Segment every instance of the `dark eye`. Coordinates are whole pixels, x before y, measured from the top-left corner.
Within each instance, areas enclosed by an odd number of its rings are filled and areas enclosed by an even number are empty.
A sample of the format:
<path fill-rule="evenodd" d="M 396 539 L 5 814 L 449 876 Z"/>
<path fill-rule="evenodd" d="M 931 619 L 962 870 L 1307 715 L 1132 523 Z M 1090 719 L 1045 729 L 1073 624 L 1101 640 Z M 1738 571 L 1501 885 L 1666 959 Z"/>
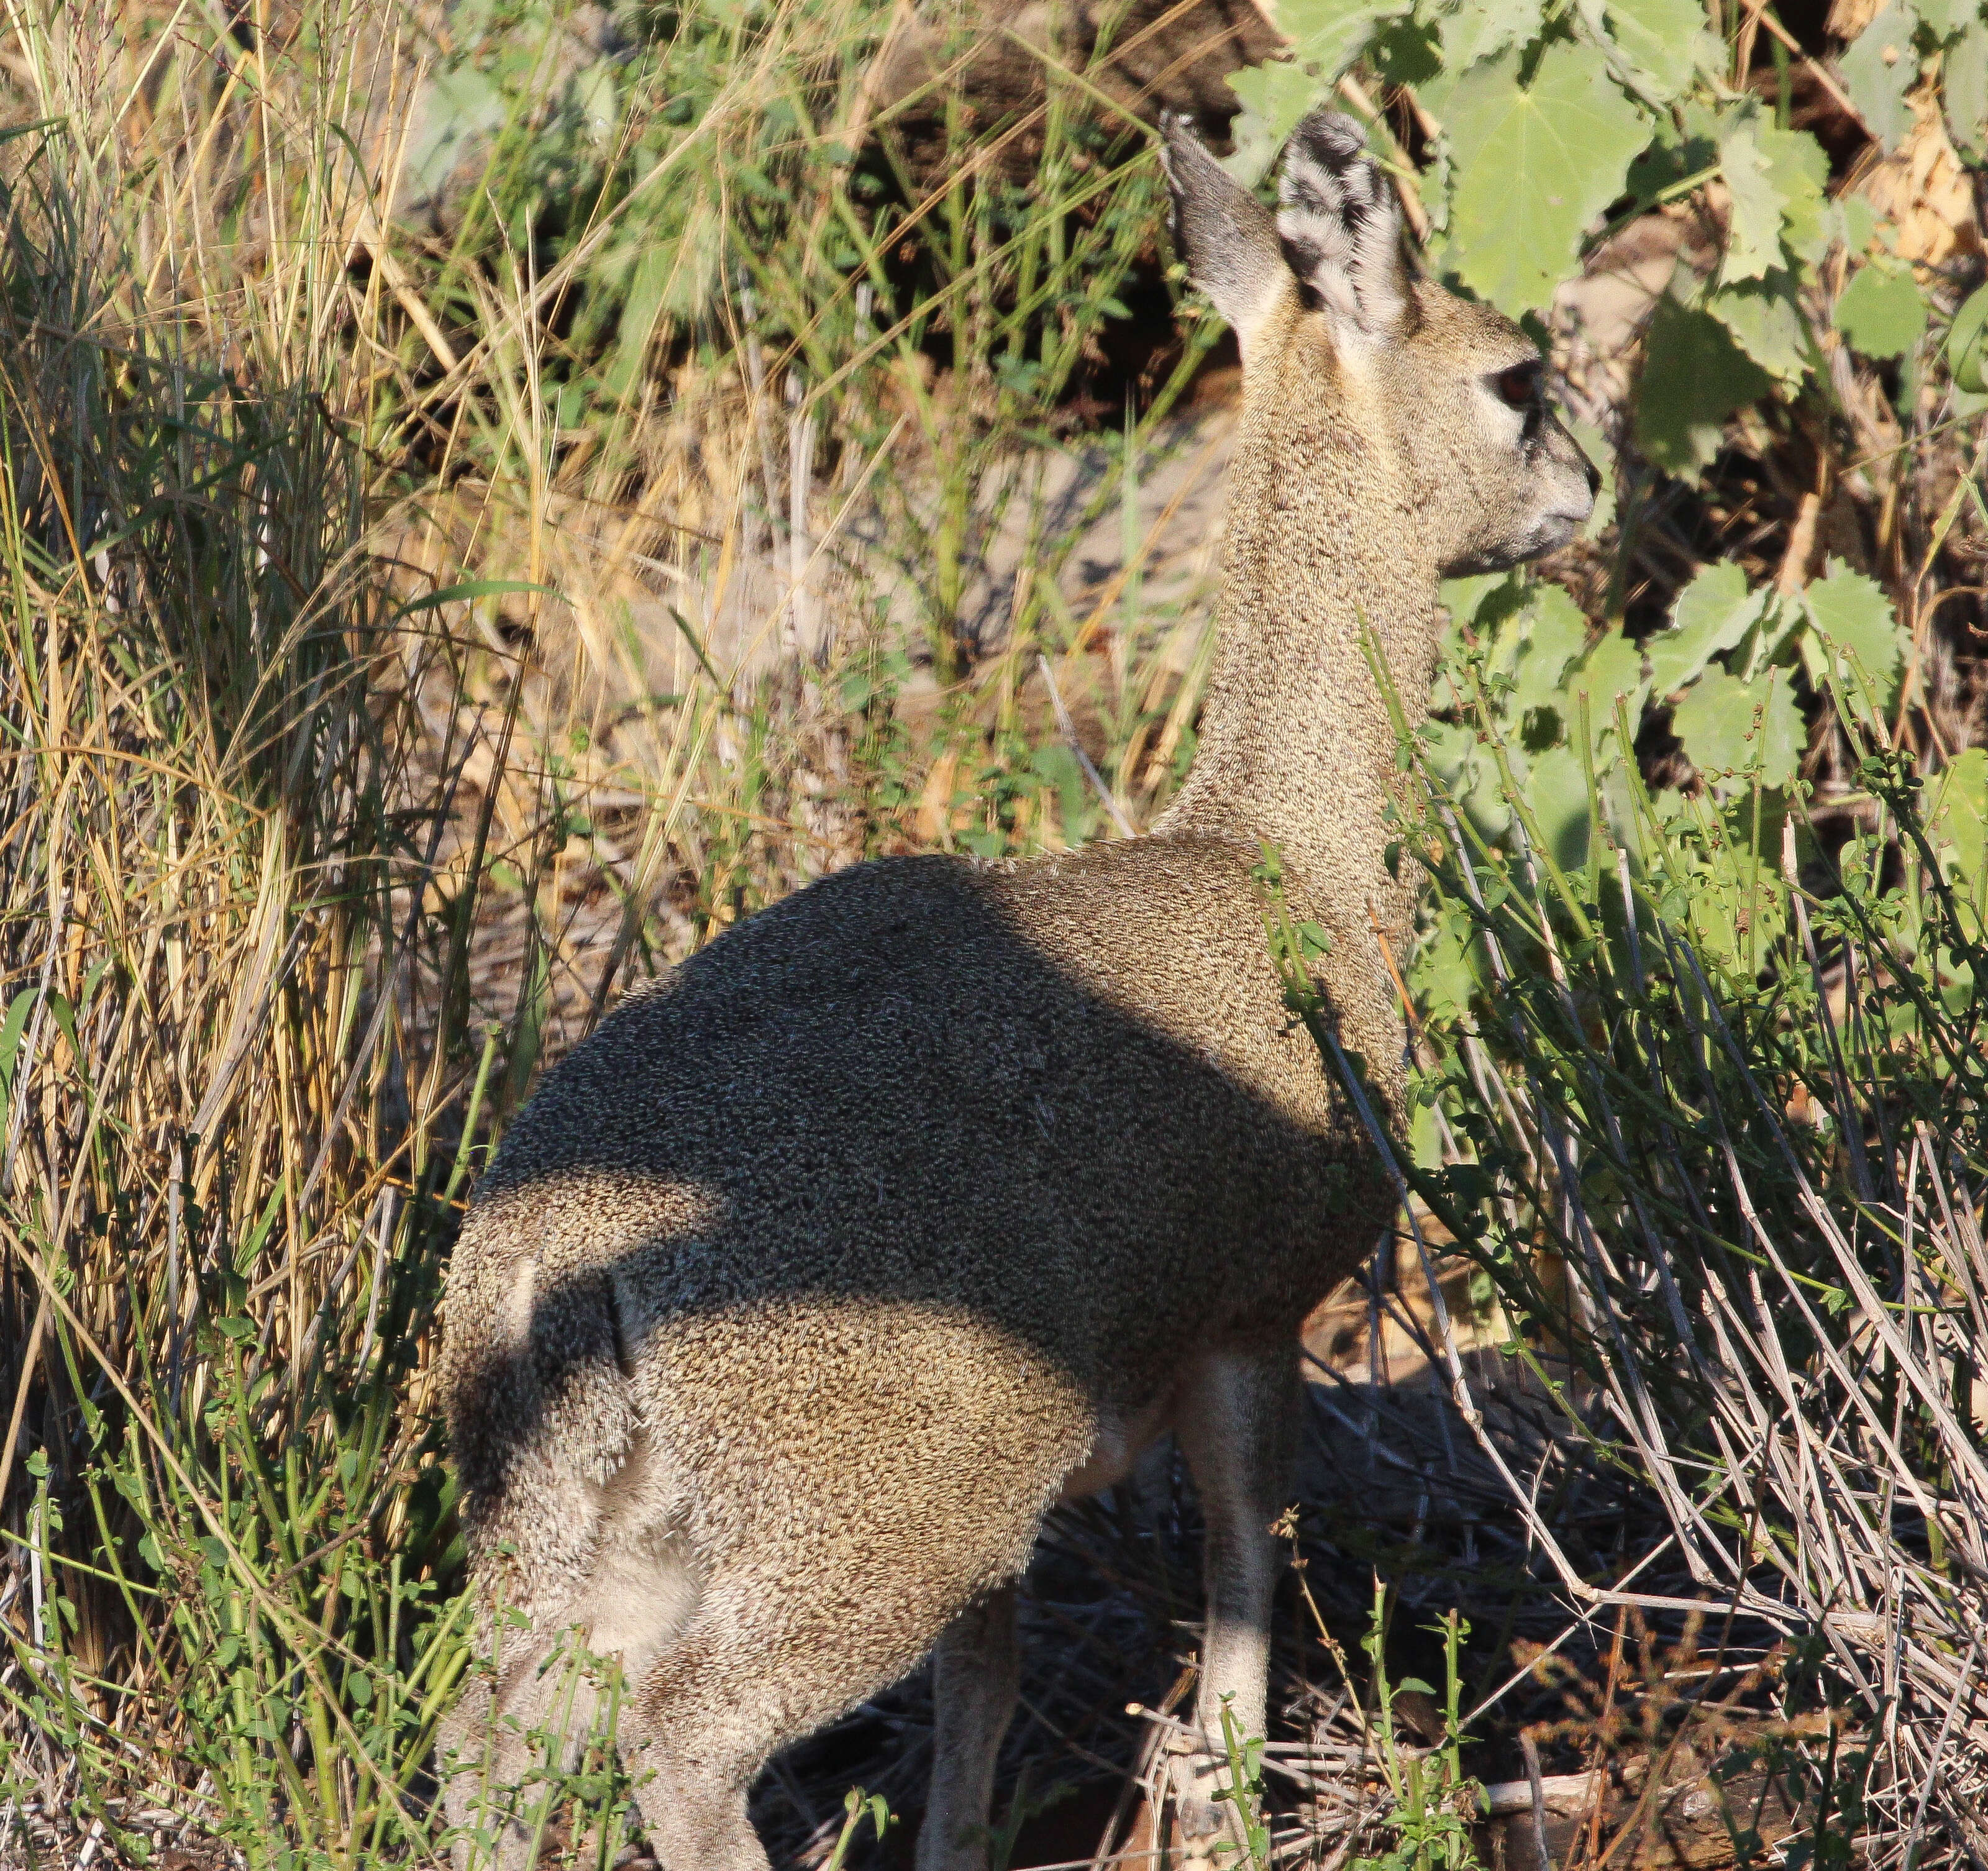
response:
<path fill-rule="evenodd" d="M 1530 360 L 1501 370 L 1493 380 L 1493 386 L 1502 399 L 1514 410 L 1526 410 L 1537 400 L 1540 387 L 1541 366 L 1538 360 Z"/>

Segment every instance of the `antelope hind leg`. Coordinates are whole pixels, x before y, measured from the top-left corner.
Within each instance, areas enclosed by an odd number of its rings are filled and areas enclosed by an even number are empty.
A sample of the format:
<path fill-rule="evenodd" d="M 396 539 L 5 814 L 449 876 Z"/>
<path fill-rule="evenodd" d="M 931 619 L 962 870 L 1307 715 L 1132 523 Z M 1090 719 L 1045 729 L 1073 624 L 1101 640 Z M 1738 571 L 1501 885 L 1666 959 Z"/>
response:
<path fill-rule="evenodd" d="M 538 1773 L 549 1766 L 555 1774 L 569 1769 L 593 1727 L 599 1699 L 598 1678 L 576 1634 L 563 1625 L 511 1633 L 496 1682 L 472 1685 L 444 1721 L 438 1738 L 438 1762 L 444 1776 L 443 1803 L 455 1871 L 528 1871 L 556 1792 Z"/>

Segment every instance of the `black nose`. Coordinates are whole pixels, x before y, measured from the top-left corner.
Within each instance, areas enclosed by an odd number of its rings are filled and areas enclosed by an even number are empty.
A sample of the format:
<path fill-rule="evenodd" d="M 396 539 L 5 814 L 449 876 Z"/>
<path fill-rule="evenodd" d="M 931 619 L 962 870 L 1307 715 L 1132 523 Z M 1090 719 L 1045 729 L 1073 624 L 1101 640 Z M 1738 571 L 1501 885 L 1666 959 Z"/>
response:
<path fill-rule="evenodd" d="M 1598 493 L 1601 482 L 1601 475 L 1598 468 L 1590 461 L 1584 463 L 1586 477 L 1590 493 L 1593 495 Z"/>

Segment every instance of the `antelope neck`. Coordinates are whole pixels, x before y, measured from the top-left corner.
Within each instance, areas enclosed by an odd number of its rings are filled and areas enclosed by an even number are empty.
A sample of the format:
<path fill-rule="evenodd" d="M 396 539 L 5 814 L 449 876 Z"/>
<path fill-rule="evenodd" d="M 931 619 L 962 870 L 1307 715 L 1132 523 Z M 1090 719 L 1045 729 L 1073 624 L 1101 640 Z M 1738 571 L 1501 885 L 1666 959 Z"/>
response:
<path fill-rule="evenodd" d="M 1396 731 L 1361 643 L 1368 632 L 1377 640 L 1410 727 L 1425 715 L 1435 650 L 1437 571 L 1402 502 L 1380 493 L 1379 463 L 1354 458 L 1275 475 L 1266 461 L 1235 483 L 1216 670 L 1203 710 L 1198 760 L 1164 826 L 1276 843 L 1296 894 L 1353 910 L 1370 901 L 1396 937 L 1404 934 L 1412 900 L 1388 875 L 1384 853 L 1391 834 L 1383 816 L 1396 772 Z"/>

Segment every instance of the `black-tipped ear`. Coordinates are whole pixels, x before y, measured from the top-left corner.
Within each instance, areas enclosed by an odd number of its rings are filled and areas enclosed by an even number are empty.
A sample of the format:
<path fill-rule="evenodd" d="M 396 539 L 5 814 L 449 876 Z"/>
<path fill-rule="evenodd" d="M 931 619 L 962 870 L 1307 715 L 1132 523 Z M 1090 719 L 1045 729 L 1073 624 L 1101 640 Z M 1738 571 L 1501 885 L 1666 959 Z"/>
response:
<path fill-rule="evenodd" d="M 1168 112 L 1161 118 L 1161 155 L 1172 198 L 1174 241 L 1192 279 L 1236 331 L 1246 362 L 1259 327 L 1288 276 L 1280 248 L 1276 221 L 1266 208 L 1220 167 L 1183 114 Z"/>
<path fill-rule="evenodd" d="M 1276 225 L 1283 255 L 1308 304 L 1327 313 L 1343 350 L 1383 344 L 1401 332 L 1408 316 L 1412 276 L 1403 248 L 1399 207 L 1389 180 L 1366 151 L 1364 135 L 1357 121 L 1343 113 L 1319 109 L 1301 121 L 1286 144 Z"/>

